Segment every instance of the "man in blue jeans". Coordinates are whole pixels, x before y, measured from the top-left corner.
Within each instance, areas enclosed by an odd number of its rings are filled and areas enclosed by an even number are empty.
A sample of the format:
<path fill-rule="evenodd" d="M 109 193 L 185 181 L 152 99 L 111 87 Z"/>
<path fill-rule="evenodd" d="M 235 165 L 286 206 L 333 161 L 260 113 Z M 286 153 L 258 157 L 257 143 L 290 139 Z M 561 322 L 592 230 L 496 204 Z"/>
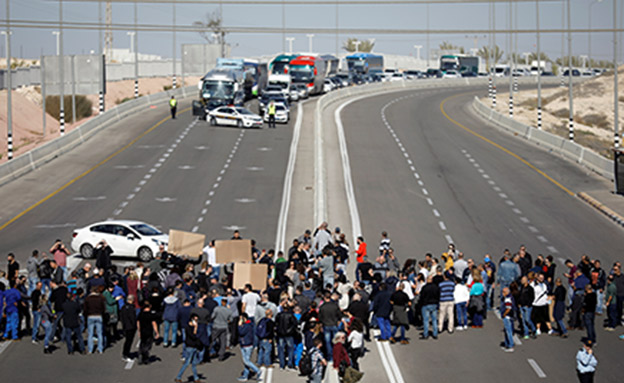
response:
<path fill-rule="evenodd" d="M 427 283 L 422 288 L 420 294 L 420 301 L 422 305 L 422 310 L 424 332 L 420 339 L 427 339 L 429 335 L 429 322 L 431 317 L 431 324 L 433 328 L 433 339 L 437 339 L 438 333 L 438 325 L 437 314 L 440 292 L 438 285 L 433 282 L 433 276 L 431 274 L 427 279 Z"/>
<path fill-rule="evenodd" d="M 5 306 L 4 313 L 6 316 L 6 322 L 4 336 L 5 339 L 9 339 L 10 336 L 12 340 L 18 340 L 19 322 L 18 307 L 21 299 L 21 295 L 19 291 L 14 287 L 9 289 L 4 292 L 4 300 Z"/>
<path fill-rule="evenodd" d="M 373 311 L 381 333 L 379 339 L 381 341 L 388 341 L 391 336 L 391 328 L 390 317 L 392 310 L 391 298 L 392 292 L 388 290 L 387 286 L 384 282 L 379 285 L 379 290 L 373 300 Z"/>
<path fill-rule="evenodd" d="M 326 292 L 324 296 L 324 300 L 319 310 L 319 320 L 323 325 L 325 340 L 326 350 L 329 362 L 332 360 L 332 352 L 333 348 L 332 341 L 333 337 L 338 331 L 338 325 L 342 317 L 342 313 L 337 302 L 337 295 L 332 296 L 329 292 Z"/>
<path fill-rule="evenodd" d="M 253 342 L 254 340 L 253 325 L 246 313 L 242 313 L 239 320 L 239 325 L 238 329 L 239 333 L 239 341 L 244 368 L 243 375 L 238 378 L 238 381 L 244 382 L 255 376 L 256 380 L 260 380 L 260 369 L 251 361 L 251 357 L 253 350 Z"/>
<path fill-rule="evenodd" d="M 510 290 L 508 287 L 504 287 L 502 291 L 503 295 L 501 305 L 501 316 L 503 319 L 504 328 L 505 332 L 504 349 L 505 352 L 514 352 L 513 327 L 513 318 L 515 310 L 515 305 L 513 297 L 510 292 Z"/>
<path fill-rule="evenodd" d="M 103 316 L 106 309 L 105 306 L 106 305 L 104 297 L 100 293 L 100 288 L 96 286 L 91 288 L 91 293 L 85 298 L 84 307 L 84 314 L 87 318 L 88 338 L 87 352 L 89 353 L 93 352 L 94 331 L 97 336 L 98 342 L 97 349 L 99 353 L 103 353 L 105 342 L 103 336 Z"/>
<path fill-rule="evenodd" d="M 298 323 L 293 313 L 288 298 L 281 301 L 282 311 L 277 314 L 275 321 L 276 332 L 278 343 L 278 352 L 280 369 L 284 369 L 286 366 L 286 354 L 288 359 L 287 363 L 288 369 L 294 369 L 294 337 L 297 333 Z"/>
<path fill-rule="evenodd" d="M 536 328 L 531 318 L 533 303 L 535 296 L 533 287 L 529 284 L 528 279 L 525 275 L 521 279 L 521 284 L 519 296 L 517 304 L 520 310 L 521 314 L 521 319 L 523 327 L 524 339 L 529 339 L 529 336 L 535 338 L 535 334 Z"/>

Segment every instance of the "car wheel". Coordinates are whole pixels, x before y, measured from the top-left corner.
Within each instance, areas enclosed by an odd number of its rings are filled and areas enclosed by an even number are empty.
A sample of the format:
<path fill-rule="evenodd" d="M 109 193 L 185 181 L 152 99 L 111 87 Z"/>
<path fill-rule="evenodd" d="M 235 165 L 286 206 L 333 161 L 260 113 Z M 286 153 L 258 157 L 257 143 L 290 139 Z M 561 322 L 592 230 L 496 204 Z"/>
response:
<path fill-rule="evenodd" d="M 211 117 L 210 120 L 210 125 L 212 126 L 216 126 L 217 124 L 216 118 L 215 117 Z"/>
<path fill-rule="evenodd" d="M 143 262 L 148 262 L 152 260 L 153 258 L 153 253 L 151 249 L 145 246 L 138 249 L 138 258 Z"/>
<path fill-rule="evenodd" d="M 240 120 L 238 120 L 237 124 L 238 128 L 243 128 L 243 122 Z"/>
<path fill-rule="evenodd" d="M 84 243 L 80 248 L 80 253 L 84 259 L 88 259 L 92 258 L 94 254 L 93 247 L 93 246 L 87 243 Z"/>

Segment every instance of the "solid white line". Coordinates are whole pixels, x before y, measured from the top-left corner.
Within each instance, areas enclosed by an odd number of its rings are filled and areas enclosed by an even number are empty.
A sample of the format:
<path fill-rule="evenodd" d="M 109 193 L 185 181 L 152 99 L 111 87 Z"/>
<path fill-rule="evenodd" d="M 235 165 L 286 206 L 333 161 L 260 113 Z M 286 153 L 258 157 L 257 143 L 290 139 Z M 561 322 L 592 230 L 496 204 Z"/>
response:
<path fill-rule="evenodd" d="M 380 355 L 382 362 L 384 368 L 388 377 L 389 382 L 392 383 L 397 383 L 396 379 L 390 366 L 386 355 L 380 342 L 376 339 L 379 334 L 379 330 L 375 330 L 371 332 L 374 337 L 374 341 L 376 345 Z"/>
<path fill-rule="evenodd" d="M 1 354 L 11 345 L 12 341 L 5 341 L 1 343 L 0 344 L 0 354 Z"/>
<path fill-rule="evenodd" d="M 387 358 L 394 374 L 395 380 L 396 378 L 397 383 L 404 383 L 404 381 L 393 353 L 390 348 L 389 342 L 384 342 L 383 347 L 385 350 L 387 354 Z"/>
<path fill-rule="evenodd" d="M 545 378 L 546 376 L 546 375 L 542 369 L 540 367 L 535 360 L 531 359 L 527 359 L 528 362 L 531 366 L 539 378 Z"/>
<path fill-rule="evenodd" d="M 262 366 L 264 367 L 260 367 L 261 375 L 261 379 L 258 381 L 262 382 L 265 382 L 266 380 L 266 375 L 267 371 L 266 367 Z"/>
<path fill-rule="evenodd" d="M 267 374 L 265 382 L 268 383 L 272 383 L 273 370 L 274 370 L 273 368 L 269 368 L 268 370 L 267 368 Z"/>
<path fill-rule="evenodd" d="M 314 140 L 314 178 L 315 182 L 314 197 L 314 224 L 315 226 L 326 220 L 326 201 L 325 178 L 324 155 L 324 143 L 322 131 L 322 120 L 320 108 L 320 101 L 318 101 L 315 107 Z M 340 108 L 335 112 L 339 114 Z"/>
<path fill-rule="evenodd" d="M 292 185 L 297 155 L 297 149 L 300 136 L 303 115 L 302 104 L 304 103 L 299 103 L 297 109 L 297 117 L 294 128 L 290 149 L 289 157 L 285 175 L 280 208 L 275 246 L 275 251 L 285 250 L 285 239 L 287 222 L 291 196 Z"/>

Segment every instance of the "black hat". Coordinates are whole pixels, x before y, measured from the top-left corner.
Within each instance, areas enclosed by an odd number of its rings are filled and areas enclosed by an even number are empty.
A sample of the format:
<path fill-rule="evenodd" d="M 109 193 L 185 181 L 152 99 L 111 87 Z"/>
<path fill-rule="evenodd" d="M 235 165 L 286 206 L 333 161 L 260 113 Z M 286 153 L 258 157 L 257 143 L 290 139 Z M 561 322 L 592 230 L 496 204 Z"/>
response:
<path fill-rule="evenodd" d="M 583 337 L 582 339 L 581 337 L 581 341 L 585 346 L 589 347 L 593 347 L 594 343 L 594 341 L 593 341 L 587 337 Z"/>

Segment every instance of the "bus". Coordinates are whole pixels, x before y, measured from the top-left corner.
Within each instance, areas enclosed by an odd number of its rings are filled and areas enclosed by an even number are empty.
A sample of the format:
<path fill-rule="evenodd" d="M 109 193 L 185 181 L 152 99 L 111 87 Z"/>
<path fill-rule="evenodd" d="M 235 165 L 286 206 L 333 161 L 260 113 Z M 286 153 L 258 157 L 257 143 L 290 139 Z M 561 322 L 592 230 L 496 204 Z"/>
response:
<path fill-rule="evenodd" d="M 244 63 L 245 83 L 244 87 L 246 100 L 255 97 L 256 97 L 263 91 L 267 84 L 268 76 L 268 70 L 267 63 L 259 62 L 258 60 L 246 59 L 245 58 Z"/>
<path fill-rule="evenodd" d="M 359 74 L 378 73 L 383 72 L 384 67 L 384 63 L 383 56 L 370 53 L 356 53 L 346 57 L 348 67 L 348 71 L 353 74 Z"/>
<path fill-rule="evenodd" d="M 442 55 L 440 58 L 440 69 L 442 72 L 446 72 L 446 70 L 455 70 L 461 73 L 467 72 L 478 73 L 479 71 L 479 56 L 470 56 L 463 54 L 454 54 L 452 55 Z"/>
<path fill-rule="evenodd" d="M 289 63 L 290 69 L 290 73 L 293 83 L 301 83 L 306 84 L 311 95 L 323 93 L 323 90 L 325 78 L 335 73 L 338 67 L 338 59 L 330 55 L 317 56 L 313 55 L 302 55 L 294 59 Z"/>
<path fill-rule="evenodd" d="M 270 74 L 288 74 L 289 69 L 289 65 L 292 60 L 298 57 L 298 55 L 292 54 L 284 54 L 276 56 L 270 64 Z"/>

